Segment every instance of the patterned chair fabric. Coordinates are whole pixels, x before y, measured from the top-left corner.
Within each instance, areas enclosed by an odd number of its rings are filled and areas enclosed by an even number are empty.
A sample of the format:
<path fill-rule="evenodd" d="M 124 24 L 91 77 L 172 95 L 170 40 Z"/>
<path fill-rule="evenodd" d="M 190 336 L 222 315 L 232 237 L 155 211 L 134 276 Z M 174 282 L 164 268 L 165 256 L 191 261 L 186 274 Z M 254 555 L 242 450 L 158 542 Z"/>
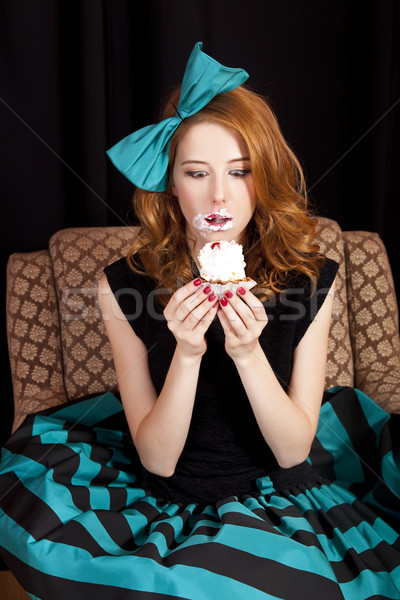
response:
<path fill-rule="evenodd" d="M 345 253 L 350 333 L 354 363 L 354 385 L 378 401 L 381 406 L 389 412 L 400 412 L 400 346 L 398 309 L 394 284 L 386 251 L 382 241 L 377 234 L 360 231 L 343 232 Z"/>
<path fill-rule="evenodd" d="M 97 297 L 97 283 L 104 267 L 127 253 L 137 231 L 135 227 L 66 228 L 51 236 L 49 250 L 27 253 L 15 253 L 10 256 L 7 268 L 7 334 L 13 385 L 15 410 L 13 431 L 21 424 L 27 414 L 92 394 L 99 394 L 117 387 L 111 350 L 101 317 Z M 342 232 L 338 223 L 320 216 L 317 240 L 323 253 L 339 262 L 337 289 L 329 341 L 326 386 L 343 385 L 356 386 L 372 397 L 386 409 L 400 412 L 400 348 L 397 306 L 392 277 L 385 249 L 378 235 L 365 232 Z"/>

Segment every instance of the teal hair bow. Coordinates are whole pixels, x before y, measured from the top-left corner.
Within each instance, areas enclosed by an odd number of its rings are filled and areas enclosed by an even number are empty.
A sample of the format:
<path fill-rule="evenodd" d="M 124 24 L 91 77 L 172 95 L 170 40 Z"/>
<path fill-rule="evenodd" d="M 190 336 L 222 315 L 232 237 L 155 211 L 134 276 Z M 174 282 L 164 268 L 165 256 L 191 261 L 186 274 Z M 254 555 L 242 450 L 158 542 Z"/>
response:
<path fill-rule="evenodd" d="M 194 47 L 187 63 L 182 83 L 179 103 L 176 115 L 153 125 L 147 126 L 127 136 L 106 152 L 113 163 L 133 184 L 142 189 L 155 192 L 161 192 L 166 191 L 168 183 L 168 171 L 169 147 L 171 139 L 176 130 L 184 119 L 196 113 L 206 106 L 214 97 L 232 90 L 243 84 L 249 76 L 245 70 L 238 68 L 230 68 L 222 65 L 202 51 L 203 42 L 197 42 Z"/>

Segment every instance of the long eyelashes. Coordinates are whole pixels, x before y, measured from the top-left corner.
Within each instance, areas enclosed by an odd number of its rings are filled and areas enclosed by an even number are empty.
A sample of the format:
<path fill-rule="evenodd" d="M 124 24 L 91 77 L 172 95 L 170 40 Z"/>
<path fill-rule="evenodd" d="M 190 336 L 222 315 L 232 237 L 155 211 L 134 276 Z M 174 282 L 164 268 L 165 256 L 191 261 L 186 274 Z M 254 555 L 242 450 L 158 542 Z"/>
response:
<path fill-rule="evenodd" d="M 244 177 L 248 174 L 252 172 L 251 171 L 250 169 L 240 169 L 238 170 L 230 171 L 230 174 L 238 178 Z"/>
<path fill-rule="evenodd" d="M 185 174 L 193 178 L 197 178 L 198 179 L 203 178 L 209 174 L 205 171 L 186 171 L 186 173 Z"/>
<path fill-rule="evenodd" d="M 236 178 L 242 178 L 251 173 L 251 169 L 234 169 L 236 170 L 229 171 L 229 176 L 230 175 Z M 195 179 L 201 179 L 206 177 L 209 173 L 205 171 L 186 171 L 185 174 Z"/>

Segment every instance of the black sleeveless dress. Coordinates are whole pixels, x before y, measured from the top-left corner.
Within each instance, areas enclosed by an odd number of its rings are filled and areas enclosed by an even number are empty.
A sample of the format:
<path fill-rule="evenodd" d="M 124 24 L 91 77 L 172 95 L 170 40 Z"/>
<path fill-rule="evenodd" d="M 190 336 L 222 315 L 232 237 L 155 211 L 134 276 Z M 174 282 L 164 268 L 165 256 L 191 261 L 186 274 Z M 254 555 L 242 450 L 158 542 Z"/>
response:
<path fill-rule="evenodd" d="M 207 332 L 207 351 L 202 360 L 194 409 L 187 440 L 173 476 L 165 479 L 143 469 L 130 437 L 119 396 L 109 392 L 29 416 L 3 448 L 0 466 L 0 544 L 3 558 L 33 599 L 193 600 L 266 600 L 400 599 L 400 415 L 390 415 L 359 390 L 337 387 L 325 392 L 317 433 L 310 455 L 305 463 L 289 469 L 281 469 L 259 430 L 234 364 L 224 350 L 224 333 L 216 318 Z M 287 389 L 291 374 L 293 353 L 322 304 L 337 272 L 337 263 L 327 259 L 312 296 L 309 281 L 299 275 L 287 291 L 265 304 L 269 320 L 260 338 L 261 345 L 283 389 Z M 157 302 L 152 279 L 132 273 L 123 257 L 104 270 L 123 313 L 146 346 L 151 376 L 157 392 L 161 391 L 176 344 Z"/>

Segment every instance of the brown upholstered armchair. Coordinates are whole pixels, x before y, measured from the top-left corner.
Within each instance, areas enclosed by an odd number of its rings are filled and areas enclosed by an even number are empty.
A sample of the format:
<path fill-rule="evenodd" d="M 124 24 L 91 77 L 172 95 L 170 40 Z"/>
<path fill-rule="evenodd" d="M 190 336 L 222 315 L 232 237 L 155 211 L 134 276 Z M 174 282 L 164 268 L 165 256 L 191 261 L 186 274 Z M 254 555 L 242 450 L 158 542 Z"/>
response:
<path fill-rule="evenodd" d="M 117 385 L 111 352 L 97 302 L 97 282 L 104 266 L 125 255 L 136 232 L 134 227 L 95 227 L 63 229 L 51 237 L 48 250 L 26 253 L 15 253 L 10 256 L 7 269 L 7 331 L 14 393 L 15 415 L 13 431 L 19 426 L 27 414 L 79 398 L 89 394 L 101 393 Z M 383 243 L 377 234 L 365 232 L 342 232 L 337 222 L 319 217 L 320 232 L 317 237 L 323 252 L 340 263 L 336 298 L 330 336 L 326 386 L 349 385 L 361 389 L 388 411 L 400 412 L 400 344 L 398 330 L 398 311 L 390 267 Z"/>

